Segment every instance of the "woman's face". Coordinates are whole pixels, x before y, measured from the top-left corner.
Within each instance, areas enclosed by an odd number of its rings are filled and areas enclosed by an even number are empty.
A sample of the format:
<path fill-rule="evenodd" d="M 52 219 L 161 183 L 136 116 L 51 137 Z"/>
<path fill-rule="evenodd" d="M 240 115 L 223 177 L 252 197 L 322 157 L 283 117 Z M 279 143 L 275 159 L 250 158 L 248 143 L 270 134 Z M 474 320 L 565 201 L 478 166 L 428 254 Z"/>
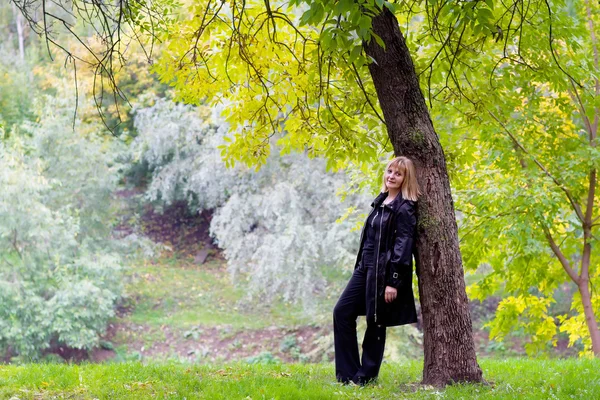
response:
<path fill-rule="evenodd" d="M 391 166 L 386 171 L 384 176 L 386 185 L 389 190 L 395 191 L 399 191 L 401 186 L 404 179 L 404 175 L 403 171 L 400 171 L 397 167 Z"/>

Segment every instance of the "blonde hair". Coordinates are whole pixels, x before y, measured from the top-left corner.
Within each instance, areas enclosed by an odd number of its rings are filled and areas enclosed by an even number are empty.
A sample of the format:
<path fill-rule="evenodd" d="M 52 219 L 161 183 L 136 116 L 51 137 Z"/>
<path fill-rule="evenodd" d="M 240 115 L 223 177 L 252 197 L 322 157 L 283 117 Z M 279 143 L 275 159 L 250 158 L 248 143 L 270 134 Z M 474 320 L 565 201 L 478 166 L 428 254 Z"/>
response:
<path fill-rule="evenodd" d="M 382 192 L 387 192 L 388 190 L 385 180 L 385 171 L 392 167 L 397 168 L 404 176 L 404 178 L 400 188 L 403 198 L 413 201 L 416 201 L 421 194 L 417 180 L 415 167 L 413 162 L 409 158 L 402 156 L 393 159 L 388 163 L 384 171 L 382 187 Z"/>

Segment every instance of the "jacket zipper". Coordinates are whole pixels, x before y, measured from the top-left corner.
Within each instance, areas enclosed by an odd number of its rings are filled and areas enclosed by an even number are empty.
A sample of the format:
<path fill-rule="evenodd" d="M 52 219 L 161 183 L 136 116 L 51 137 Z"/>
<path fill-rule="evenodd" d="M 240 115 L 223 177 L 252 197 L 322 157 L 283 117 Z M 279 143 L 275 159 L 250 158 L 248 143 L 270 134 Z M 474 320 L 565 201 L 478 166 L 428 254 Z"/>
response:
<path fill-rule="evenodd" d="M 375 206 L 369 213 L 366 220 L 362 230 L 359 242 L 360 244 L 358 245 L 362 247 L 364 234 L 365 233 L 368 222 L 368 220 L 372 214 L 375 210 Z M 359 262 L 361 261 L 360 259 Z"/>
<path fill-rule="evenodd" d="M 376 280 L 375 303 L 374 318 L 374 322 L 377 323 L 377 314 L 378 292 L 378 268 L 379 256 L 381 237 L 382 232 L 382 228 L 383 208 L 382 211 L 380 219 L 380 233 L 378 239 L 377 253 L 376 260 Z M 384 207 L 383 202 L 381 206 L 382 207 Z"/>

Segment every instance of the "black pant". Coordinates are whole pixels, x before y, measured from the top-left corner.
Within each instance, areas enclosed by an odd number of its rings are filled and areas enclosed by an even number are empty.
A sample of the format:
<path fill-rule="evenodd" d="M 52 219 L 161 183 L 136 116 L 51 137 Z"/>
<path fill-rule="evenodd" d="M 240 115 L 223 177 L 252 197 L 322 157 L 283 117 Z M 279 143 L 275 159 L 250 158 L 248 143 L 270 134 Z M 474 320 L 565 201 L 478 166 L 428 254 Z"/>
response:
<path fill-rule="evenodd" d="M 363 267 L 355 270 L 346 288 L 335 306 L 333 313 L 336 377 L 339 382 L 347 383 L 351 380 L 357 383 L 365 382 L 378 376 L 383 357 L 386 335 L 386 327 L 368 323 L 362 346 L 362 364 L 359 357 L 356 326 L 357 316 L 366 314 L 366 288 L 367 274 L 375 273 L 372 268 Z"/>

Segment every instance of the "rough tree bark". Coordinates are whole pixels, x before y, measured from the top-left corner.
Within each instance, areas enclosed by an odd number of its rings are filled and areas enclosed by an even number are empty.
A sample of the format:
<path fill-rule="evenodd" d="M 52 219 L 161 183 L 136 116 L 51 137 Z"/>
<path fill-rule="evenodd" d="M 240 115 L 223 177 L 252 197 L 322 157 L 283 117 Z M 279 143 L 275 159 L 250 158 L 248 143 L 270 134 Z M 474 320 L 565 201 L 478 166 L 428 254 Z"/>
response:
<path fill-rule="evenodd" d="M 370 65 L 370 71 L 384 116 L 389 136 L 396 154 L 406 156 L 414 160 L 418 169 L 418 178 L 423 194 L 419 201 L 418 238 L 417 242 L 419 274 L 419 289 L 423 320 L 424 342 L 424 360 L 423 383 L 440 386 L 455 382 L 482 382 L 482 372 L 477 362 L 472 332 L 472 326 L 459 246 L 456 222 L 444 154 L 430 117 L 409 52 L 395 16 L 385 8 L 373 21 L 373 30 L 385 42 L 385 51 L 373 40 L 365 46 L 365 52 L 376 61 Z"/>

